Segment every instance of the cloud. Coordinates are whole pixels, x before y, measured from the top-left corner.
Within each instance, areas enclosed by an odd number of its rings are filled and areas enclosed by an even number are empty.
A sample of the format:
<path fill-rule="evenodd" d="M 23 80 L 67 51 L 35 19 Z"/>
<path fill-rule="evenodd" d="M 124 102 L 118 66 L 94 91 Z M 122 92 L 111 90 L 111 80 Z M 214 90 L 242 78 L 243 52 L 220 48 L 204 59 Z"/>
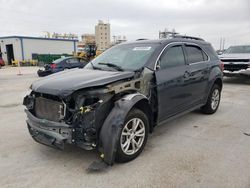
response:
<path fill-rule="evenodd" d="M 98 20 L 102 19 L 111 23 L 111 29 L 112 35 L 126 35 L 129 40 L 133 40 L 139 38 L 157 38 L 159 30 L 175 28 L 178 33 L 199 36 L 204 38 L 209 41 L 217 48 L 219 47 L 220 36 L 226 38 L 226 46 L 233 44 L 243 44 L 250 43 L 250 2 L 247 0 L 233 0 L 229 1 L 223 0 L 177 0 L 173 1 L 163 0 L 91 0 L 73 0 L 69 1 L 63 0 L 0 0 L 0 26 L 1 24 L 0 36 L 7 35 L 22 35 L 39 36 L 43 35 L 43 31 L 57 32 L 62 33 L 69 32 L 78 34 L 89 33 L 94 33 L 94 27 Z"/>

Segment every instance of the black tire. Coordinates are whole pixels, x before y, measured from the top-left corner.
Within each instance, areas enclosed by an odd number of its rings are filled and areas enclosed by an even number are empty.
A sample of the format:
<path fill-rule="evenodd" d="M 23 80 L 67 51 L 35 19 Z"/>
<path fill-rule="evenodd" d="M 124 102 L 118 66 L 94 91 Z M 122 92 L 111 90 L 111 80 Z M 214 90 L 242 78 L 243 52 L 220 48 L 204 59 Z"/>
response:
<path fill-rule="evenodd" d="M 211 90 L 208 97 L 207 101 L 205 105 L 201 107 L 201 111 L 206 114 L 212 114 L 216 112 L 219 106 L 221 97 L 221 88 L 218 84 L 214 84 L 214 85 Z M 216 91 L 217 89 L 219 97 L 218 100 L 218 104 L 215 106 L 217 107 L 213 106 L 213 95 Z"/>
<path fill-rule="evenodd" d="M 148 118 L 145 113 L 138 109 L 132 109 L 128 114 L 125 121 L 124 126 L 123 124 L 122 130 L 119 136 L 119 140 L 117 144 L 116 162 L 123 163 L 128 162 L 134 159 L 141 153 L 145 146 L 147 141 L 149 129 L 149 122 Z M 143 124 L 144 124 L 145 130 L 144 139 L 140 142 L 142 143 L 138 150 L 134 153 L 129 155 L 124 152 L 121 145 L 121 140 L 125 138 L 122 135 L 122 133 L 125 128 L 125 127 L 127 124 L 127 122 L 129 127 L 129 122 L 136 118 L 137 119 L 140 119 L 143 123 L 139 125 L 143 126 Z M 135 135 L 134 139 L 138 139 Z M 129 145 L 130 143 L 132 148 L 132 144 L 130 141 L 129 143 Z"/>

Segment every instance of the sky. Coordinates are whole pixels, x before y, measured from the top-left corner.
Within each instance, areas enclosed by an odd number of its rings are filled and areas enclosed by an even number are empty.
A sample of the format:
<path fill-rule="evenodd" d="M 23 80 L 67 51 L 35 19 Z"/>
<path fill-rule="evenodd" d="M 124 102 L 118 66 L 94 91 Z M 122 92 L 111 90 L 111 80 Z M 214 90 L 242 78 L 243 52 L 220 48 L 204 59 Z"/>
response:
<path fill-rule="evenodd" d="M 203 38 L 211 43 L 215 49 L 219 49 L 221 37 L 225 38 L 225 48 L 231 45 L 250 44 L 250 0 L 155 0 L 0 0 L 0 36 L 20 35 L 29 36 L 44 36 L 46 31 L 60 33 L 72 33 L 80 35 L 86 33 L 94 33 L 94 27 L 100 19 L 111 24 L 111 36 L 116 35 L 125 35 L 129 41 L 135 40 L 139 38 L 158 39 L 159 30 L 169 29 L 168 30 L 176 29 L 174 30 L 179 33 Z"/>

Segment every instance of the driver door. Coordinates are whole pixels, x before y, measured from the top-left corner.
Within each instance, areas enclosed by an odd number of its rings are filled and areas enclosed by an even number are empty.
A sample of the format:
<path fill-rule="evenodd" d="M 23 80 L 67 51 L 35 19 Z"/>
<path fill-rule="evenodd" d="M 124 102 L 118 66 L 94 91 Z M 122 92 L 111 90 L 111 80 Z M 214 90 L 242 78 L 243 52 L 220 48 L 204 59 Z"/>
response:
<path fill-rule="evenodd" d="M 172 116 L 182 111 L 186 108 L 191 95 L 186 89 L 185 82 L 188 77 L 188 69 L 182 43 L 176 43 L 178 44 L 171 45 L 166 48 L 160 57 L 157 63 L 157 69 L 155 73 L 156 79 L 157 90 L 158 100 L 158 122 L 160 122 L 171 116 Z"/>

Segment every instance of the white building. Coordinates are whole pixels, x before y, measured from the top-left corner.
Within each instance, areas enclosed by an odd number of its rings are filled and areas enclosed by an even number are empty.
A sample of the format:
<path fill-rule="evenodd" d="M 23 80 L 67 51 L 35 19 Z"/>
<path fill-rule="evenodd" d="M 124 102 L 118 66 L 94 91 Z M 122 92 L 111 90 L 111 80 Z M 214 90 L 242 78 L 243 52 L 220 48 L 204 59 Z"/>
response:
<path fill-rule="evenodd" d="M 12 60 L 31 60 L 33 55 L 40 54 L 72 54 L 72 53 L 77 51 L 77 44 L 78 40 L 61 39 L 47 38 L 32 37 L 20 36 L 9 36 L 5 37 L 0 37 L 0 54 L 5 62 L 10 65 Z"/>
<path fill-rule="evenodd" d="M 105 23 L 102 21 L 100 19 L 98 25 L 95 26 L 95 39 L 97 47 L 97 49 L 102 51 L 108 49 L 110 46 L 110 25 L 109 23 Z"/>

